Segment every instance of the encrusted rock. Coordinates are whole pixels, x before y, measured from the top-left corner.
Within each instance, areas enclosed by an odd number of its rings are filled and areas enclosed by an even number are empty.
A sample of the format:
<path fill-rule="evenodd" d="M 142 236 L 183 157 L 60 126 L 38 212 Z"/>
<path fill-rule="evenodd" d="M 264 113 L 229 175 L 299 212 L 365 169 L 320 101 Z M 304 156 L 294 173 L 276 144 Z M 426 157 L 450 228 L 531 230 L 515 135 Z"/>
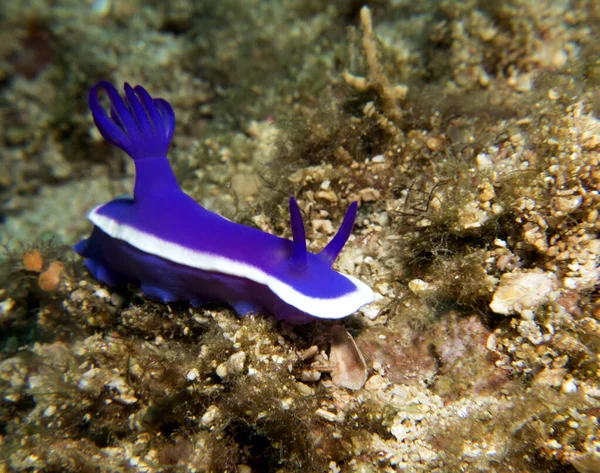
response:
<path fill-rule="evenodd" d="M 581 206 L 583 200 L 580 195 L 571 196 L 559 197 L 555 198 L 553 203 L 555 208 L 559 211 L 563 212 L 567 214 L 573 212 Z"/>
<path fill-rule="evenodd" d="M 508 315 L 512 312 L 520 312 L 525 309 L 533 309 L 548 301 L 548 297 L 552 290 L 556 279 L 553 273 L 538 271 L 525 272 L 515 271 L 515 272 L 502 275 L 499 286 L 494 294 L 490 307 L 494 312 L 499 314 Z"/>
<path fill-rule="evenodd" d="M 467 230 L 467 229 L 478 228 L 482 226 L 489 218 L 489 214 L 480 208 L 478 202 L 470 202 L 461 209 L 458 219 L 458 223 L 461 228 Z"/>
<path fill-rule="evenodd" d="M 537 345 L 541 344 L 544 340 L 541 332 L 538 326 L 534 321 L 530 320 L 522 320 L 519 325 L 518 329 L 520 334 L 528 339 L 532 344 Z"/>
<path fill-rule="evenodd" d="M 376 201 L 379 199 L 380 195 L 380 191 L 376 189 L 372 188 L 371 188 L 360 189 L 359 194 L 360 198 L 362 202 L 369 202 Z"/>

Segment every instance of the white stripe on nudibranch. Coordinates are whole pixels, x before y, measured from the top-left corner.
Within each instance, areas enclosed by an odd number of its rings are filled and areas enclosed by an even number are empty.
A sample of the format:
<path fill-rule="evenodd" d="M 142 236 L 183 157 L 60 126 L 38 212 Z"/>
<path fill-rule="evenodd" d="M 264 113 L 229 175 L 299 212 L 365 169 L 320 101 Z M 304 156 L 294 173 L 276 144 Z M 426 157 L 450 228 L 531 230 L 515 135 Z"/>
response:
<path fill-rule="evenodd" d="M 216 254 L 193 250 L 144 232 L 97 213 L 101 205 L 90 211 L 89 218 L 94 224 L 111 237 L 125 242 L 142 251 L 188 267 L 240 277 L 265 285 L 283 301 L 301 311 L 320 318 L 336 319 L 348 316 L 362 306 L 373 301 L 373 293 L 371 289 L 359 280 L 346 274 L 338 273 L 349 280 L 355 287 L 354 291 L 335 298 L 317 298 L 306 295 L 299 292 L 287 283 L 269 274 L 254 266 Z"/>

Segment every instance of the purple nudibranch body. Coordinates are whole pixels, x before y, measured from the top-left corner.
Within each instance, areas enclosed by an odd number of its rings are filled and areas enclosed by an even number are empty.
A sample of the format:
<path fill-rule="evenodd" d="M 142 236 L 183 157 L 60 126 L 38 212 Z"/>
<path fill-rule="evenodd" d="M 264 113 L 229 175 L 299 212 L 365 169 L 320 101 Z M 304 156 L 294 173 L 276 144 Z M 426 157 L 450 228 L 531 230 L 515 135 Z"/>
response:
<path fill-rule="evenodd" d="M 373 301 L 373 291 L 358 279 L 335 271 L 331 266 L 351 234 L 357 210 L 356 202 L 350 206 L 336 235 L 319 254 L 307 252 L 302 216 L 293 196 L 289 202 L 293 242 L 231 221 L 202 207 L 180 189 L 166 156 L 175 126 L 175 116 L 168 101 L 151 97 L 141 85 L 134 88 L 125 83 L 125 101 L 111 83 L 103 81 L 91 88 L 88 101 L 97 128 L 107 141 L 125 151 L 135 162 L 136 173 L 133 197 L 120 197 L 97 207 L 88 214 L 94 226 L 91 236 L 73 247 L 85 260 L 85 264 L 93 276 L 110 286 L 138 284 L 145 295 L 163 302 L 189 301 L 194 307 L 212 302 L 230 304 L 240 317 L 252 312 L 266 311 L 292 323 L 307 323 L 315 318 L 336 319 L 350 315 L 362 306 Z M 103 88 L 111 103 L 110 114 L 100 104 L 98 93 Z"/>

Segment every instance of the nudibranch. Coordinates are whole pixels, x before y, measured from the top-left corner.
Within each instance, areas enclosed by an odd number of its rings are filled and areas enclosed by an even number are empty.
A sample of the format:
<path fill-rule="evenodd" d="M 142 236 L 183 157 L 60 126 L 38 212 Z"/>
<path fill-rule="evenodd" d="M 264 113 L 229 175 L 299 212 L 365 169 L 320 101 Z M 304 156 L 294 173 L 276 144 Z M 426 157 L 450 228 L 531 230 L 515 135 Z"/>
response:
<path fill-rule="evenodd" d="M 90 237 L 79 242 L 73 249 L 85 259 L 85 265 L 94 277 L 110 286 L 136 284 L 147 297 L 164 302 L 186 301 L 196 306 L 214 302 L 228 304 L 241 316 L 254 312 L 268 312 L 283 320 L 295 323 L 307 323 L 315 318 L 336 319 L 350 315 L 364 305 L 373 301 L 373 292 L 369 287 L 354 277 L 337 272 L 331 266 L 351 234 L 357 211 L 357 202 L 351 204 L 337 233 L 321 252 L 316 254 L 307 251 L 304 226 L 300 210 L 294 198 L 290 198 L 289 205 L 293 241 L 233 222 L 204 208 L 180 189 L 167 158 L 167 153 L 175 126 L 174 112 L 166 100 L 151 97 L 142 86 L 132 87 L 126 83 L 124 100 L 110 82 L 102 81 L 90 89 L 88 100 L 95 124 L 103 137 L 110 143 L 122 149 L 135 161 L 134 196 L 120 197 L 94 208 L 88 216 L 94 226 Z M 99 97 L 100 88 L 104 90 L 111 104 L 110 114 L 102 107 Z"/>

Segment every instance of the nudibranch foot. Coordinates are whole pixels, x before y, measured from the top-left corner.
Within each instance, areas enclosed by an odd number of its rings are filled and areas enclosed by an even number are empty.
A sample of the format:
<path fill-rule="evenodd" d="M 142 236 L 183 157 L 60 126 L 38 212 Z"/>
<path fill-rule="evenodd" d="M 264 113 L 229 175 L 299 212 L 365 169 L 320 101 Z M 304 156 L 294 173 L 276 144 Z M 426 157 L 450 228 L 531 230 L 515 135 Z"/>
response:
<path fill-rule="evenodd" d="M 251 313 L 257 313 L 261 310 L 257 306 L 249 302 L 243 301 L 239 301 L 231 305 L 238 316 L 243 317 Z"/>
<path fill-rule="evenodd" d="M 280 306 L 279 316 L 285 314 L 284 319 L 294 323 L 305 323 L 314 318 L 292 307 L 287 309 L 265 285 L 233 276 L 198 270 L 152 255 L 140 251 L 130 244 L 111 237 L 96 227 L 87 242 L 85 249 L 77 245 L 81 255 L 91 254 L 90 248 L 94 249 L 95 254 L 105 253 L 111 255 L 110 268 L 94 257 L 86 259 L 86 264 L 93 276 L 111 286 L 123 286 L 129 284 L 137 284 L 144 295 L 150 299 L 165 303 L 181 301 L 193 301 L 195 306 L 217 303 L 230 305 L 239 316 L 245 316 L 250 313 L 273 312 L 273 308 Z M 105 276 L 109 274 L 120 274 L 119 283 L 113 285 L 114 279 Z M 157 287 L 157 281 L 162 283 L 162 287 Z"/>
<path fill-rule="evenodd" d="M 146 283 L 141 283 L 140 288 L 141 292 L 146 296 L 151 299 L 165 303 L 169 303 L 178 301 L 182 299 L 179 295 L 174 292 L 170 290 L 165 289 L 158 286 Z"/>
<path fill-rule="evenodd" d="M 95 227 L 90 237 L 74 246 L 75 251 L 85 258 L 86 265 L 93 276 L 111 286 L 139 285 L 142 292 L 149 297 L 164 302 L 187 301 L 196 306 L 212 302 L 228 304 L 241 316 L 251 313 L 267 312 L 292 323 L 305 323 L 317 318 L 338 319 L 349 315 L 374 299 L 372 290 L 356 278 L 335 271 L 331 266 L 350 236 L 357 213 L 357 203 L 351 204 L 336 235 L 320 254 L 313 254 L 307 250 L 301 210 L 293 197 L 289 203 L 293 241 L 232 222 L 202 207 L 181 191 L 166 156 L 175 125 L 175 119 L 170 105 L 165 100 L 152 98 L 142 87 L 125 85 L 125 99 L 121 98 L 112 84 L 103 80 L 90 90 L 89 103 L 96 125 L 106 140 L 122 149 L 134 159 L 136 170 L 134 195 L 115 199 L 92 210 L 88 216 Z M 98 94 L 101 89 L 105 91 L 111 104 L 110 114 L 102 107 Z"/>
<path fill-rule="evenodd" d="M 84 263 L 89 272 L 97 279 L 108 285 L 113 287 L 118 286 L 123 286 L 128 282 L 120 273 L 113 271 L 103 263 L 102 259 L 96 256 L 96 258 L 88 249 L 88 243 L 89 239 L 83 239 L 74 248 L 77 253 L 86 258 Z"/>

